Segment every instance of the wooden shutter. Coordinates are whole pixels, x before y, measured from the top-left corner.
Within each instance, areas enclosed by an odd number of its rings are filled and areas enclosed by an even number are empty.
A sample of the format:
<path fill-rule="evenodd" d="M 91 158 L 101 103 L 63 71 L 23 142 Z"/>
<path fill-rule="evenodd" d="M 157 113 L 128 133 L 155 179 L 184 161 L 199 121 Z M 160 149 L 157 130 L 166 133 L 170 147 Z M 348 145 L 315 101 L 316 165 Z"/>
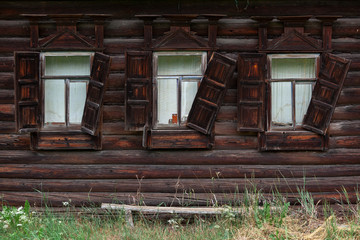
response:
<path fill-rule="evenodd" d="M 92 135 L 96 135 L 97 133 L 102 109 L 103 99 L 105 91 L 105 85 L 108 77 L 110 66 L 111 61 L 110 56 L 99 53 L 95 53 L 92 66 L 90 80 L 88 87 L 86 100 L 81 126 L 81 130 Z"/>
<path fill-rule="evenodd" d="M 151 94 L 152 58 L 152 52 L 148 51 L 144 51 L 140 52 L 126 52 L 126 87 L 125 99 L 126 111 L 125 126 L 126 130 L 138 131 L 142 131 L 147 121 L 151 103 L 151 99 L 150 94 Z"/>
<path fill-rule="evenodd" d="M 35 132 L 39 130 L 40 124 L 39 87 L 40 78 L 39 73 L 39 53 L 35 52 L 16 52 L 15 55 L 15 94 L 17 126 L 17 130 L 20 132 Z"/>
<path fill-rule="evenodd" d="M 350 61 L 336 56 L 331 54 L 325 54 L 322 60 L 322 63 L 318 79 L 316 83 L 312 94 L 312 98 L 310 103 L 306 114 L 303 121 L 303 126 L 304 128 L 320 134 L 325 135 L 330 123 L 336 104 L 341 92 L 343 84 L 350 66 Z"/>
<path fill-rule="evenodd" d="M 232 78 L 237 62 L 218 53 L 214 53 L 211 58 L 206 70 L 198 91 L 195 98 L 191 109 L 188 116 L 187 126 L 205 134 L 210 134 L 212 128 L 226 92 L 229 80 Z"/>
<path fill-rule="evenodd" d="M 266 58 L 265 54 L 251 53 L 247 54 L 240 54 L 238 60 L 238 123 L 237 131 L 243 131 L 264 132 L 264 112 L 265 86 Z"/>

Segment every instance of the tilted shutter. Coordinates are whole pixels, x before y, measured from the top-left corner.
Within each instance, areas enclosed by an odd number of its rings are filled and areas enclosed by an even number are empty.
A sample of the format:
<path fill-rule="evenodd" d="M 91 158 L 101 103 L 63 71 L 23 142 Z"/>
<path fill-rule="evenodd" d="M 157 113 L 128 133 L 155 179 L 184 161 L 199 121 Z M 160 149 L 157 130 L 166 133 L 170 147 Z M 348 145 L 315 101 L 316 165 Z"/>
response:
<path fill-rule="evenodd" d="M 35 132 L 39 130 L 40 124 L 39 88 L 40 77 L 39 72 L 39 53 L 35 52 L 15 52 L 15 85 L 16 107 L 17 129 L 20 132 Z"/>
<path fill-rule="evenodd" d="M 217 53 L 214 53 L 210 60 L 197 93 L 188 116 L 187 126 L 205 134 L 210 134 L 218 112 L 223 101 L 227 88 L 229 80 L 231 79 L 235 70 L 236 61 Z"/>
<path fill-rule="evenodd" d="M 103 100 L 105 91 L 105 87 L 109 72 L 111 59 L 110 56 L 99 53 L 95 53 L 92 66 L 90 80 L 88 87 L 87 95 L 84 110 L 81 126 L 81 130 L 92 135 L 96 135 L 98 130 L 99 123 L 101 115 Z"/>
<path fill-rule="evenodd" d="M 139 52 L 126 52 L 126 83 L 125 90 L 126 88 L 125 99 L 126 111 L 125 126 L 126 130 L 138 131 L 142 131 L 147 121 L 151 103 L 151 96 L 150 98 L 151 90 L 152 64 L 152 52 L 148 51 L 143 51 Z"/>
<path fill-rule="evenodd" d="M 325 54 L 322 60 L 322 63 L 318 79 L 316 83 L 312 94 L 312 98 L 310 103 L 306 114 L 303 121 L 303 126 L 304 128 L 320 134 L 325 135 L 330 123 L 336 104 L 341 92 L 343 84 L 350 66 L 350 61 L 336 56 L 331 54 Z"/>
<path fill-rule="evenodd" d="M 238 122 L 237 131 L 247 131 L 260 132 L 264 131 L 264 112 L 265 86 L 266 58 L 265 54 L 251 53 L 247 54 L 240 54 L 238 60 Z"/>

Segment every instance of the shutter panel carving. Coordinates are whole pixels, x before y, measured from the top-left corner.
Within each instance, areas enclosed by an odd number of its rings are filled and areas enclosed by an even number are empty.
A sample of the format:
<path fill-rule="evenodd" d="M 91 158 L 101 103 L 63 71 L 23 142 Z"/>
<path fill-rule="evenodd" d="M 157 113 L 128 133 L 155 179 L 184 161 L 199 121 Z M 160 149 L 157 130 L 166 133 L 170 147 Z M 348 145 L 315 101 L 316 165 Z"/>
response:
<path fill-rule="evenodd" d="M 151 103 L 151 95 L 152 59 L 152 51 L 143 51 L 141 52 L 126 52 L 126 83 L 125 90 L 126 88 L 125 99 L 126 111 L 125 126 L 126 130 L 137 131 L 142 131 L 148 119 L 148 116 Z"/>
<path fill-rule="evenodd" d="M 238 60 L 238 122 L 237 131 L 243 131 L 264 132 L 264 110 L 265 88 L 265 76 L 266 58 L 265 54 L 251 53 L 247 54 L 240 54 Z"/>
<path fill-rule="evenodd" d="M 316 83 L 312 94 L 312 98 L 306 114 L 303 121 L 303 127 L 316 133 L 323 135 L 325 135 L 330 123 L 336 104 L 341 92 L 343 84 L 350 66 L 350 61 L 336 56 L 331 54 L 326 54 L 322 60 L 322 63 L 318 79 Z"/>
<path fill-rule="evenodd" d="M 93 136 L 97 134 L 101 115 L 103 101 L 105 90 L 106 82 L 108 77 L 110 66 L 111 61 L 110 56 L 99 53 L 95 53 L 92 66 L 90 80 L 88 87 L 86 100 L 84 110 L 81 126 L 81 131 L 88 133 Z"/>
<path fill-rule="evenodd" d="M 18 132 L 36 132 L 40 127 L 40 123 L 39 86 L 40 77 L 39 72 L 39 53 L 35 52 L 16 52 L 15 55 L 15 86 L 16 106 L 17 128 Z"/>
<path fill-rule="evenodd" d="M 218 112 L 223 101 L 228 85 L 228 83 L 232 77 L 235 70 L 236 61 L 217 53 L 214 53 L 211 58 L 195 98 L 188 116 L 187 126 L 205 134 L 210 134 Z"/>

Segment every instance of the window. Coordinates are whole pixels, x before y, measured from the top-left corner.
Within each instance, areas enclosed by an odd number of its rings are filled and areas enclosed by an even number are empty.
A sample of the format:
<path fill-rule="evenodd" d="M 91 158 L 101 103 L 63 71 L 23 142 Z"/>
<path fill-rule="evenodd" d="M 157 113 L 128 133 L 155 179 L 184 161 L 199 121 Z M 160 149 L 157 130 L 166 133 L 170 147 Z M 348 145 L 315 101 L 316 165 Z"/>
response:
<path fill-rule="evenodd" d="M 86 97 L 87 89 L 90 77 L 90 68 L 92 53 L 73 53 L 48 53 L 50 52 L 41 54 L 42 64 L 42 74 L 43 108 L 43 118 L 42 125 L 44 129 L 56 127 L 80 129 L 80 126 L 83 114 Z"/>
<path fill-rule="evenodd" d="M 155 52 L 153 57 L 154 65 L 154 78 L 153 78 L 155 86 L 154 93 L 154 117 L 153 122 L 154 128 L 175 127 L 184 126 L 186 122 L 190 110 L 199 87 L 201 79 L 204 74 L 206 65 L 206 52 Z"/>
<path fill-rule="evenodd" d="M 304 116 L 308 108 L 310 102 L 313 89 L 318 74 L 319 58 L 319 54 L 272 54 L 268 56 L 270 68 L 269 74 L 270 90 L 270 104 L 271 108 L 270 113 L 270 130 L 284 129 L 289 130 L 294 130 L 302 124 Z"/>
<path fill-rule="evenodd" d="M 17 130 L 22 133 L 31 132 L 31 149 L 101 149 L 101 115 L 106 81 L 109 73 L 111 58 L 101 53 L 89 53 L 81 52 L 63 53 L 15 52 L 15 94 Z"/>

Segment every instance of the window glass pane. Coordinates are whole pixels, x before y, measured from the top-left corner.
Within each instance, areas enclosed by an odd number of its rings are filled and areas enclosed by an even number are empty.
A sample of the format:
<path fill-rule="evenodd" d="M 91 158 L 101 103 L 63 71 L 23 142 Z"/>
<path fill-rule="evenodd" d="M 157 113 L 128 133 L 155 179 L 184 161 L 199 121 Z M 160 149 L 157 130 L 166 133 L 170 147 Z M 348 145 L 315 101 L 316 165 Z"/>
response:
<path fill-rule="evenodd" d="M 181 123 L 186 122 L 189 112 L 191 108 L 198 89 L 198 82 L 200 81 L 191 81 L 191 82 L 183 80 L 181 84 Z"/>
<path fill-rule="evenodd" d="M 277 79 L 298 78 L 315 78 L 315 59 L 313 58 L 273 58 L 272 60 L 271 71 L 272 79 Z"/>
<path fill-rule="evenodd" d="M 178 56 L 175 55 L 171 56 L 158 56 L 158 75 L 202 75 L 201 68 L 201 62 L 202 56 L 200 55 L 191 55 L 187 56 L 181 55 Z"/>
<path fill-rule="evenodd" d="M 272 125 L 275 126 L 292 126 L 292 93 L 291 82 L 272 82 L 271 85 L 271 109 Z"/>
<path fill-rule="evenodd" d="M 178 105 L 177 98 L 178 100 L 177 82 L 177 78 L 170 78 L 166 79 L 157 79 L 157 87 L 158 93 L 157 104 L 157 108 L 158 124 L 177 124 L 178 122 L 177 116 L 178 110 Z"/>
<path fill-rule="evenodd" d="M 86 97 L 87 88 L 87 84 L 86 80 L 81 82 L 70 82 L 69 95 L 69 122 L 73 124 L 80 124 L 82 119 Z"/>
<path fill-rule="evenodd" d="M 67 76 L 86 75 L 90 75 L 90 56 L 46 56 L 45 59 L 46 64 L 45 69 L 45 75 L 48 76 Z"/>
<path fill-rule="evenodd" d="M 295 108 L 296 124 L 301 124 L 305 115 L 311 99 L 312 93 L 312 83 L 297 83 L 295 86 Z"/>
<path fill-rule="evenodd" d="M 54 123 L 60 123 L 64 124 L 65 122 L 65 84 L 64 80 L 46 80 L 45 83 L 45 113 L 44 120 L 45 124 Z"/>

